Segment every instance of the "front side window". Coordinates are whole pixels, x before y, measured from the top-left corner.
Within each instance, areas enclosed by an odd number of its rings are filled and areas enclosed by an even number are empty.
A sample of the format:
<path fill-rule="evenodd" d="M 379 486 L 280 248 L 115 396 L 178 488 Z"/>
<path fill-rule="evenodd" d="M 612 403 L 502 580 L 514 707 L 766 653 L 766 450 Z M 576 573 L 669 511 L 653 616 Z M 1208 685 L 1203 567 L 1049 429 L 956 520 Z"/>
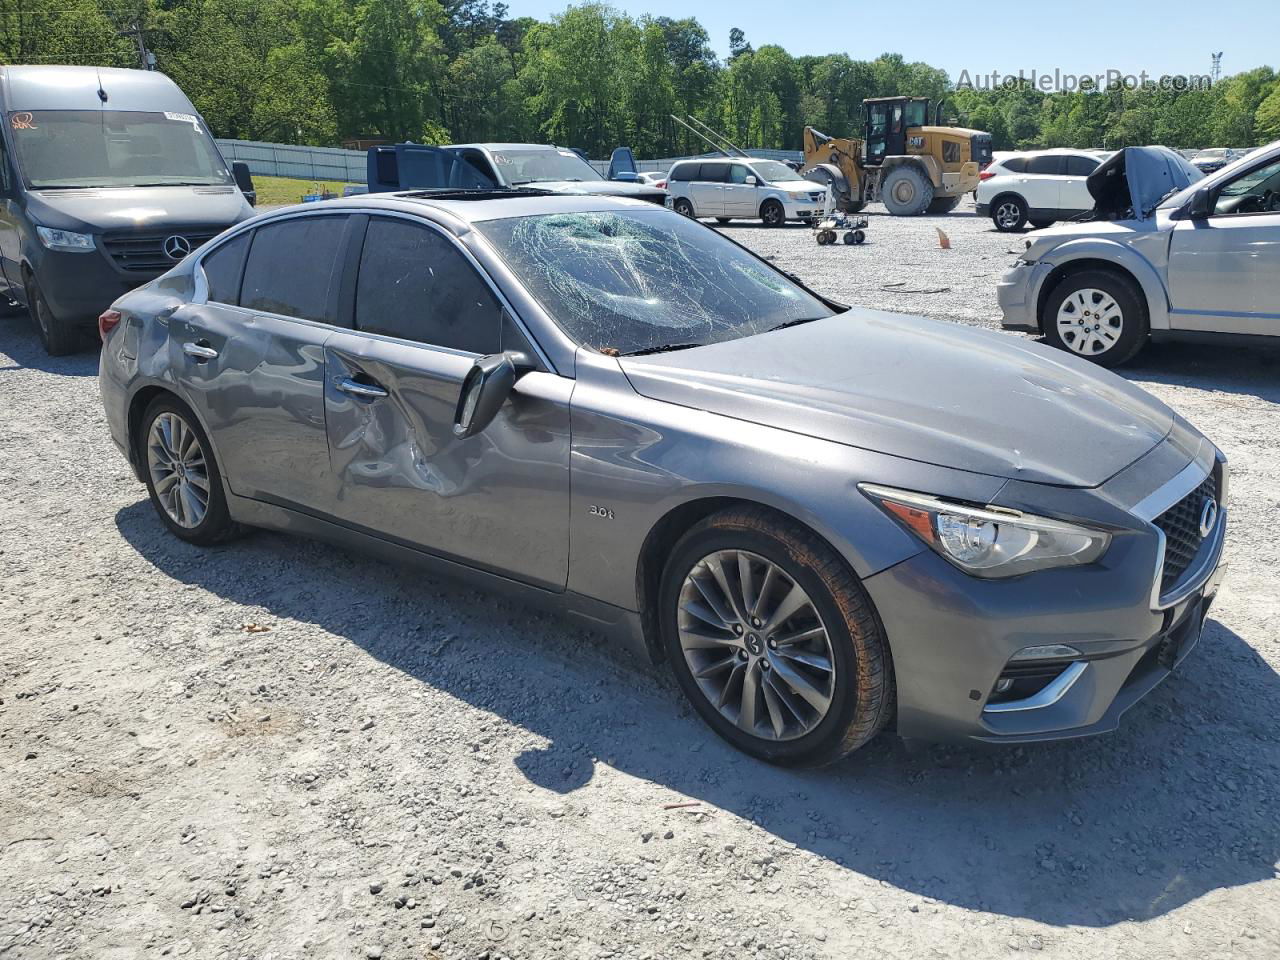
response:
<path fill-rule="evenodd" d="M 208 288 L 207 300 L 232 305 L 239 305 L 240 286 L 251 237 L 251 231 L 246 232 L 223 244 L 203 258 L 202 265 Z"/>
<path fill-rule="evenodd" d="M 1220 189 L 1215 202 L 1215 215 L 1237 215 L 1253 213 L 1280 212 L 1280 159 L 1269 164 L 1254 169 L 1232 180 Z"/>
<path fill-rule="evenodd" d="M 804 179 L 800 174 L 786 164 L 778 161 L 763 160 L 754 162 L 753 166 L 758 176 L 765 182 L 774 183 L 800 181 Z"/>
<path fill-rule="evenodd" d="M 702 344 L 731 340 L 766 332 L 784 323 L 832 316 L 832 309 L 785 276 L 715 231 L 675 213 L 658 210 L 554 214 L 477 222 L 476 227 L 564 332 L 579 344 L 612 353 L 630 354 L 673 344 Z"/>
<path fill-rule="evenodd" d="M 436 230 L 404 220 L 374 217 L 369 223 L 360 262 L 355 308 L 355 329 L 478 354 L 496 353 L 501 350 L 501 306 L 490 288 L 460 250 Z"/>
<path fill-rule="evenodd" d="M 100 110 L 79 111 L 22 111 L 9 113 L 7 119 L 18 168 L 30 189 L 233 184 L 233 179 L 199 117 L 190 114 Z"/>
<path fill-rule="evenodd" d="M 734 184 L 746 184 L 746 178 L 750 173 L 748 168 L 740 164 L 734 164 L 729 169 L 729 176 L 727 182 Z"/>
<path fill-rule="evenodd" d="M 245 266 L 239 304 L 246 308 L 300 319 L 332 323 L 331 292 L 337 282 L 338 258 L 341 251 L 347 218 L 343 216 L 304 216 L 264 225 L 256 229 Z"/>

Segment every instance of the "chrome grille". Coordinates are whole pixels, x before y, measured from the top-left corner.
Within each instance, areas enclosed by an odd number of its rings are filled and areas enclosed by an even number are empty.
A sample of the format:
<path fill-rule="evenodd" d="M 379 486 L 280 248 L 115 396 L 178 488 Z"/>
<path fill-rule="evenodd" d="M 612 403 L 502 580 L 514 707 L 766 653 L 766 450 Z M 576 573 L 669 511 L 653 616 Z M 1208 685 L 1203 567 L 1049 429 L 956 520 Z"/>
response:
<path fill-rule="evenodd" d="M 1203 539 L 1200 533 L 1200 519 L 1205 498 L 1210 497 L 1217 501 L 1217 478 L 1212 472 L 1198 487 L 1152 521 L 1163 531 L 1166 539 L 1164 563 L 1161 582 L 1161 593 L 1165 592 L 1176 583 L 1192 562 L 1200 548 Z"/>
<path fill-rule="evenodd" d="M 217 235 L 220 230 L 212 228 L 194 228 L 142 234 L 116 232 L 105 234 L 102 240 L 103 248 L 119 268 L 128 272 L 158 274 L 168 270 L 178 262 L 167 256 L 164 251 L 164 243 L 170 236 L 180 236 L 187 240 L 193 251 Z"/>

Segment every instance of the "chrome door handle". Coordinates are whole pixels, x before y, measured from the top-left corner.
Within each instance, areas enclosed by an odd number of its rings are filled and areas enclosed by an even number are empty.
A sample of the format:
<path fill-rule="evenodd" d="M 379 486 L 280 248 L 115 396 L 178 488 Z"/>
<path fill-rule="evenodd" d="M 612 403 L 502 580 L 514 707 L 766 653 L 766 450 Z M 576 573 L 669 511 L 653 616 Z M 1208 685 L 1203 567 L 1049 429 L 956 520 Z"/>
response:
<path fill-rule="evenodd" d="M 382 387 L 375 384 L 362 383 L 350 378 L 344 378 L 336 382 L 337 389 L 350 395 L 363 399 L 376 399 L 388 397 L 388 391 Z"/>
<path fill-rule="evenodd" d="M 183 350 L 186 355 L 200 361 L 207 361 L 218 357 L 218 351 L 206 343 L 202 342 L 189 342 L 183 344 Z"/>

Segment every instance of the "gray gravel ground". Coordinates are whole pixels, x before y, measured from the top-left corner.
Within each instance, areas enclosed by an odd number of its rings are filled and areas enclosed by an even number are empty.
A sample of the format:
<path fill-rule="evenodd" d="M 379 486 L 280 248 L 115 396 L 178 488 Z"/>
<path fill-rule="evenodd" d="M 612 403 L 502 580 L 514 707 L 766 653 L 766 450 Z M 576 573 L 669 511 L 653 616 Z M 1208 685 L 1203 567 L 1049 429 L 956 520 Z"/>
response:
<path fill-rule="evenodd" d="M 421 958 L 986 958 L 1033 954 L 1066 959 L 1280 957 L 1280 727 L 1280 611 L 1278 357 L 1239 349 L 1150 348 L 1125 374 L 1185 413 L 1232 458 L 1230 573 L 1199 648 L 1179 673 L 1128 714 L 1119 734 L 1082 742 L 1002 750 L 909 746 L 885 736 L 843 764 L 810 773 L 775 770 L 733 753 L 695 720 L 664 672 L 628 663 L 587 633 L 511 602 L 306 541 L 264 533 L 208 551 L 167 536 L 106 434 L 90 354 L 52 361 L 43 355 L 25 319 L 0 323 L 0 957 Z M 991 285 L 1018 243 L 962 210 L 946 219 L 873 219 L 866 247 L 817 247 L 806 229 L 727 228 L 821 290 L 858 304 L 992 326 L 997 313 Z M 940 251 L 935 226 L 944 227 L 954 247 Z"/>

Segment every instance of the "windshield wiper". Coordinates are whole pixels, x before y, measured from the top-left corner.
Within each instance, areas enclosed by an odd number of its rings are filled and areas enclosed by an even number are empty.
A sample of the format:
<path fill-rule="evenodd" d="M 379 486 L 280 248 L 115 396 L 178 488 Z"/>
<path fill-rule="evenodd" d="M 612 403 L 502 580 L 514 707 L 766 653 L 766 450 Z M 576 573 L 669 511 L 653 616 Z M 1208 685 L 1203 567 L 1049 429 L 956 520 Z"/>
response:
<path fill-rule="evenodd" d="M 821 317 L 808 317 L 804 318 L 799 318 L 783 322 L 770 328 L 767 332 L 773 332 L 802 324 L 816 321 L 825 318 Z"/>
<path fill-rule="evenodd" d="M 674 343 L 642 348 L 622 354 L 622 356 L 637 356 L 675 351 L 699 347 L 705 345 L 698 342 L 686 342 L 682 343 Z"/>
<path fill-rule="evenodd" d="M 134 183 L 127 186 L 135 188 L 167 186 L 229 186 L 230 184 L 219 181 L 187 181 L 172 180 L 168 181 L 157 181 Z"/>

